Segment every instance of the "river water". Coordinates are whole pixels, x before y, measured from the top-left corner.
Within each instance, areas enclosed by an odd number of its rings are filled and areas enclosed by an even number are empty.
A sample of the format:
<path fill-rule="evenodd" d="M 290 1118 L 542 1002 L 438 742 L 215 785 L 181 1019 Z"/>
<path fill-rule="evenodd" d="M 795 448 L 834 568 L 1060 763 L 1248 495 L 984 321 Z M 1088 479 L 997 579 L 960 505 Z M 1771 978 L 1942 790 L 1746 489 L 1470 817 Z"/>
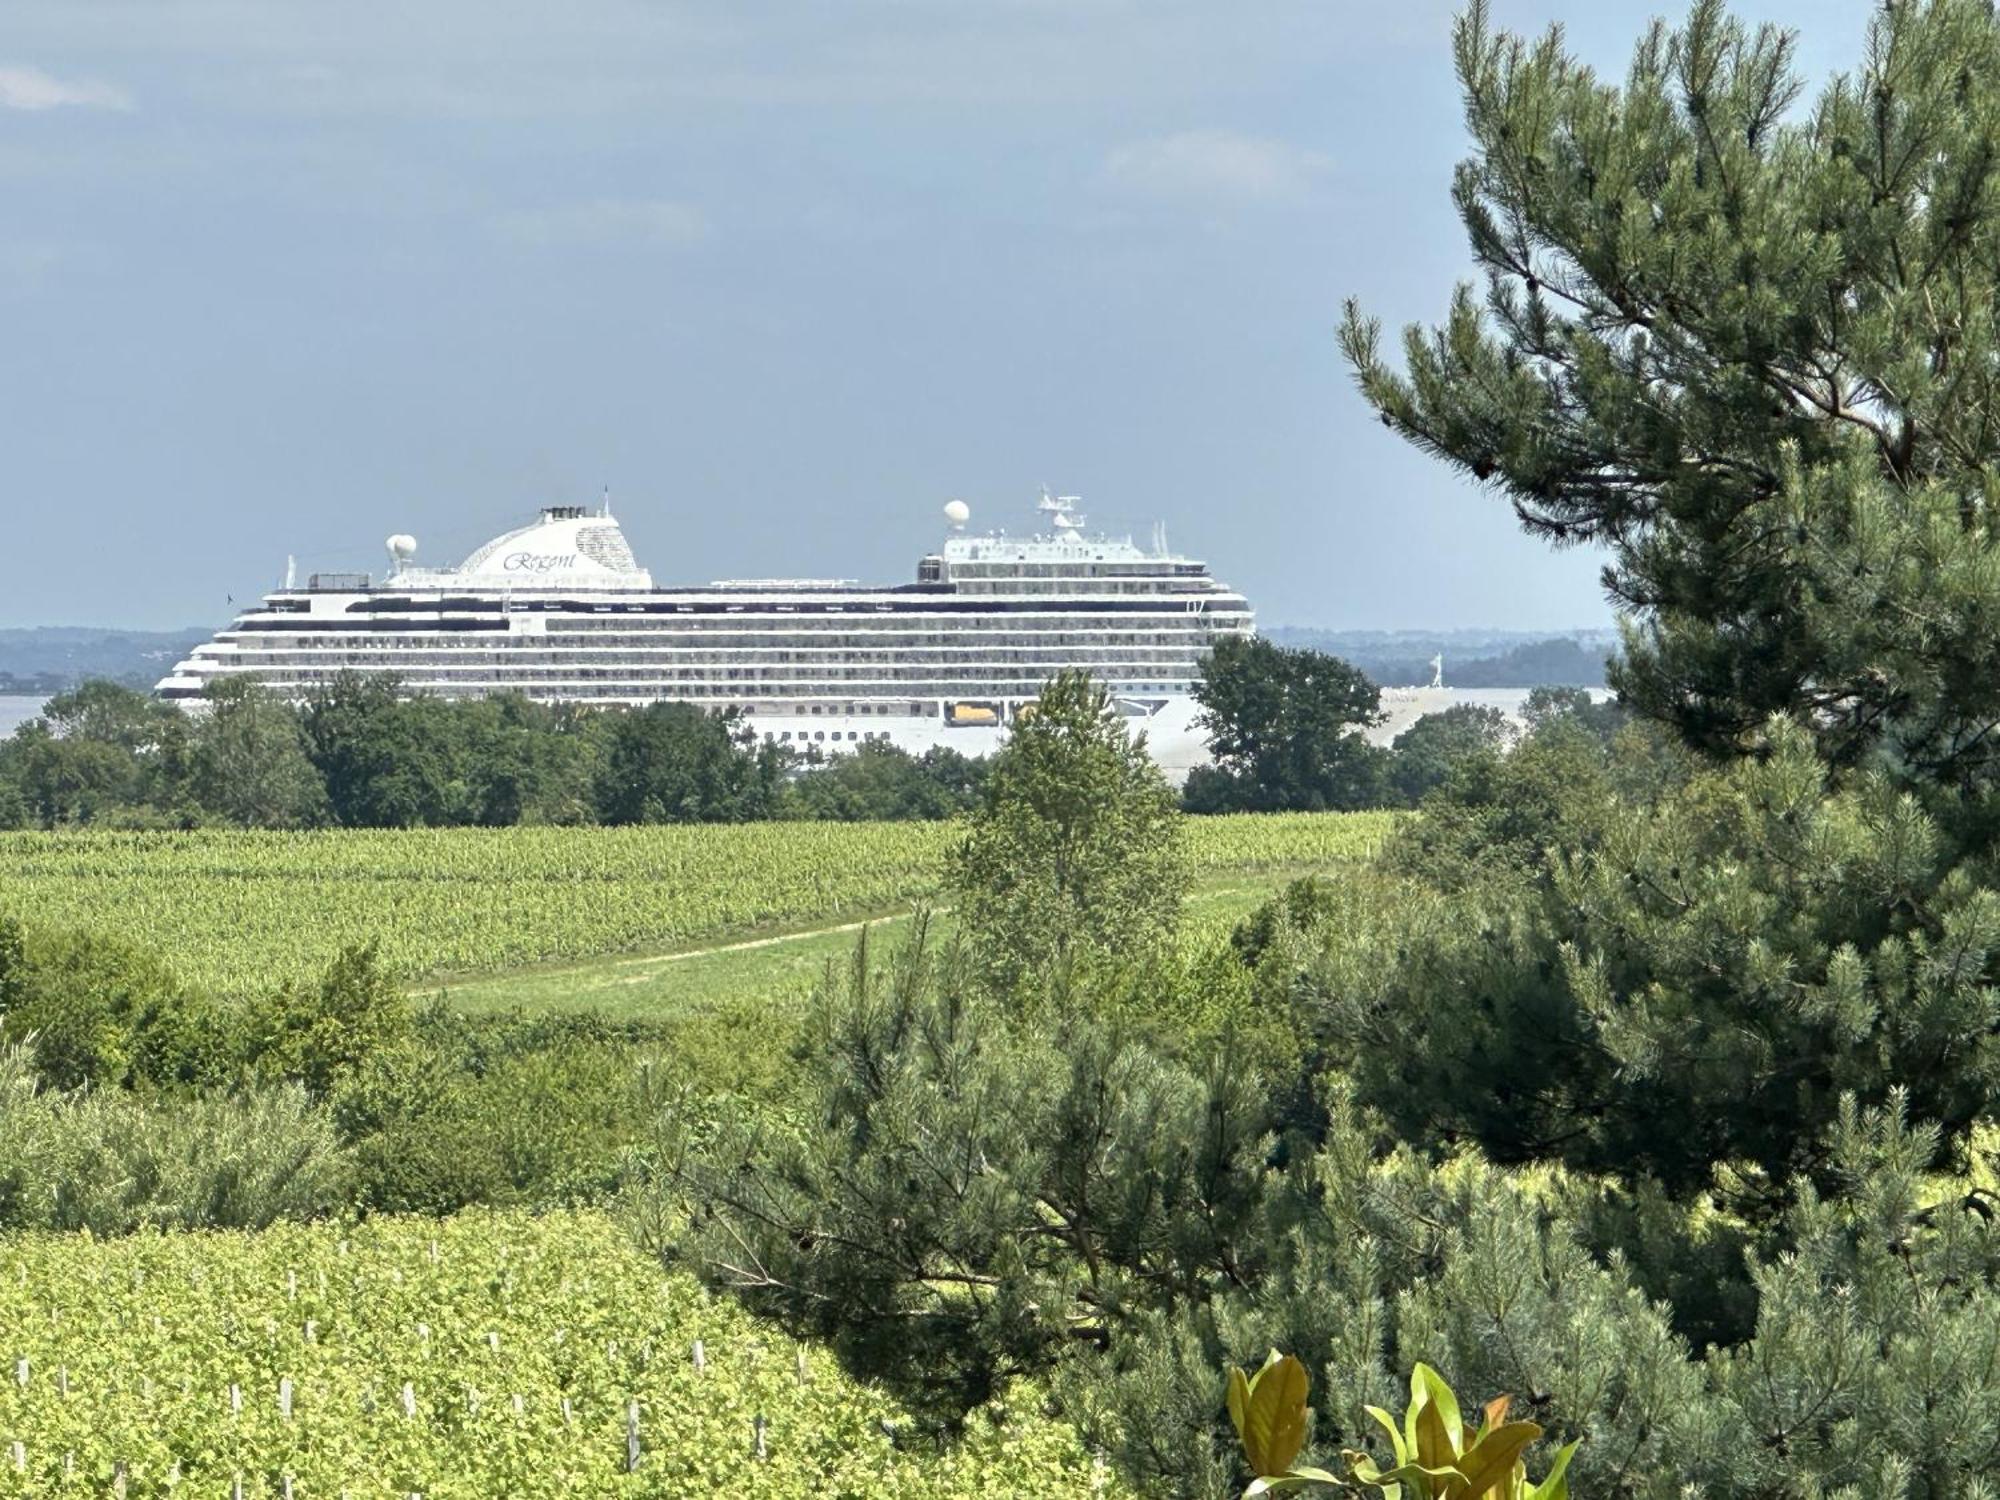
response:
<path fill-rule="evenodd" d="M 20 725 L 37 716 L 47 699 L 37 697 L 0 695 L 0 739 L 11 735 Z"/>

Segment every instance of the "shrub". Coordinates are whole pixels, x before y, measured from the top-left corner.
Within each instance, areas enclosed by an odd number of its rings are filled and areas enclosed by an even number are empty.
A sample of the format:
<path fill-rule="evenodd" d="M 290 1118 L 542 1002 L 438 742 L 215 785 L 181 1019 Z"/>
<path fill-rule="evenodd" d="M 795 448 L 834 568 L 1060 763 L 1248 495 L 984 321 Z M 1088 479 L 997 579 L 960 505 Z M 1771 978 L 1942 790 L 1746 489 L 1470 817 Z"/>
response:
<path fill-rule="evenodd" d="M 227 1016 L 188 993 L 160 960 L 130 945 L 97 934 L 23 929 L 16 923 L 0 921 L 0 1036 L 28 1047 L 36 1074 L 58 1090 L 90 1085 L 120 1087 L 169 1075 L 226 1073 L 233 1048 Z"/>
<path fill-rule="evenodd" d="M 401 986 L 380 966 L 372 945 L 344 949 L 314 985 L 289 984 L 250 1003 L 245 1014 L 246 1049 L 260 1076 L 299 1080 L 315 1098 L 325 1098 L 341 1080 L 378 1054 L 394 1051 L 410 1034 L 412 1006 Z"/>
<path fill-rule="evenodd" d="M 347 1201 L 346 1165 L 329 1118 L 295 1086 L 253 1090 L 241 1096 L 180 1099 L 166 1105 L 148 1104 L 121 1090 L 58 1092 L 42 1088 L 24 1048 L 13 1047 L 0 1054 L 0 1228 L 80 1230 L 106 1236 L 146 1228 L 260 1228 L 279 1219 L 302 1219 L 334 1211 Z"/>

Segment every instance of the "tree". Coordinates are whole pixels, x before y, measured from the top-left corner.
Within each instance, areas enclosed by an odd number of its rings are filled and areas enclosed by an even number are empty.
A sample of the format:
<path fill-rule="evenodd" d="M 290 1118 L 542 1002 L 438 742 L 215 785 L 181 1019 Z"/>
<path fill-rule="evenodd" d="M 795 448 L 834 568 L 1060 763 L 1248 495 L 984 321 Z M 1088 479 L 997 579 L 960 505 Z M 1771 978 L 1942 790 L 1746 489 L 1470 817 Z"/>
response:
<path fill-rule="evenodd" d="M 17 769 L 21 797 L 40 826 L 47 828 L 94 822 L 137 801 L 144 771 L 133 753 L 114 743 L 82 737 L 56 737 L 43 723 L 31 722 L 16 732 L 11 757 Z"/>
<path fill-rule="evenodd" d="M 307 697 L 302 716 L 309 758 L 323 780 L 331 813 L 340 825 L 354 827 L 405 827 L 448 824 L 454 820 L 453 776 L 456 745 L 447 711 L 432 698 L 404 698 L 402 681 L 392 674 L 342 673 Z"/>
<path fill-rule="evenodd" d="M 180 711 L 114 682 L 90 680 L 49 700 L 40 719 L 21 726 L 6 749 L 12 777 L 25 808 L 42 826 L 113 821 L 157 821 L 162 815 L 173 816 L 182 806 L 186 787 L 188 727 Z"/>
<path fill-rule="evenodd" d="M 934 747 L 917 757 L 884 741 L 862 742 L 853 752 L 831 756 L 824 765 L 807 769 L 795 782 L 791 807 L 805 817 L 851 821 L 881 821 L 946 818 L 968 810 L 975 803 L 985 770 L 984 764 L 947 747 Z"/>
<path fill-rule="evenodd" d="M 522 822 L 572 824 L 591 818 L 591 782 L 600 748 L 594 722 L 601 712 L 537 704 L 519 693 L 509 692 L 449 704 L 460 761 L 458 802 L 462 819 L 484 826 L 510 826 Z"/>
<path fill-rule="evenodd" d="M 88 740 L 111 745 L 140 756 L 157 750 L 182 719 L 178 710 L 137 690 L 107 680 L 90 678 L 72 689 L 51 698 L 43 707 L 42 717 L 52 733 L 61 738 Z"/>
<path fill-rule="evenodd" d="M 1162 951 L 1172 936 L 1189 879 L 1175 797 L 1138 736 L 1129 735 L 1103 687 L 1084 673 L 1069 672 L 1051 679 L 1030 712 L 1024 713 L 993 763 L 965 837 L 949 857 L 946 882 L 987 977 L 1002 990 L 1050 977 L 1079 962 L 1136 960 Z"/>
<path fill-rule="evenodd" d="M 1457 196 L 1489 284 L 1391 373 L 1358 315 L 1346 332 L 1365 390 L 1397 430 L 1506 491 L 1535 530 L 1609 547 L 1613 592 L 1636 616 L 1618 684 L 1638 721 L 1617 727 L 1552 694 L 1514 752 L 1463 760 L 1367 878 L 1294 894 L 1242 934 L 1260 1006 L 1283 1006 L 1311 1046 L 1295 1076 L 1262 1077 L 1222 1051 L 1108 1035 L 1075 1005 L 1056 1044 L 947 991 L 909 1019 L 878 995 L 820 1036 L 821 1107 L 762 1172 L 742 1133 L 685 1179 L 716 1218 L 689 1228 L 708 1273 L 838 1329 L 845 1348 L 885 1359 L 912 1327 L 950 1350 L 953 1391 L 1033 1366 L 1147 1492 L 1207 1500 L 1241 1489 L 1224 1446 L 1219 1371 L 1283 1347 L 1314 1372 L 1316 1456 L 1371 1442 L 1362 1413 L 1419 1359 L 1481 1394 L 1511 1391 L 1557 1443 L 1586 1434 L 1572 1477 L 1592 1497 L 1862 1495 L 1941 1500 L 1988 1487 L 2000 1396 L 2000 1223 L 1975 1130 L 2000 1094 L 1999 572 L 1989 506 L 2000 360 L 2000 20 L 1971 0 L 1883 5 L 1862 67 L 1797 118 L 1784 34 L 1749 33 L 1700 0 L 1683 30 L 1650 32 L 1623 87 L 1602 84 L 1562 51 L 1491 34 L 1476 3 L 1457 38 L 1476 151 Z M 1226 1077 L 1239 1107 L 1173 1108 Z M 1267 678 L 1241 719 L 1278 721 Z"/>
<path fill-rule="evenodd" d="M 604 823 L 735 822 L 769 816 L 776 796 L 783 762 L 774 748 L 754 744 L 736 709 L 714 714 L 688 702 L 659 702 L 621 716 L 610 726 L 594 791 L 597 816 Z"/>
<path fill-rule="evenodd" d="M 1749 754 L 1772 713 L 1795 714 L 1838 767 L 1881 753 L 1916 777 L 1966 784 L 1991 780 L 2000 751 L 2000 534 L 1992 523 L 2000 432 L 1990 416 L 2000 384 L 2000 211 L 2000 33 L 1984 0 L 1884 4 L 1874 9 L 1863 62 L 1799 111 L 1793 36 L 1770 25 L 1750 33 L 1714 0 L 1699 0 L 1682 29 L 1649 31 L 1622 86 L 1607 84 L 1565 51 L 1558 32 L 1538 44 L 1490 30 L 1484 0 L 1475 0 L 1455 30 L 1456 61 L 1475 149 L 1453 184 L 1485 295 L 1461 287 L 1442 328 L 1406 333 L 1403 373 L 1383 361 L 1377 325 L 1351 304 L 1342 337 L 1365 394 L 1391 429 L 1506 496 L 1528 529 L 1561 544 L 1593 542 L 1608 548 L 1607 588 L 1634 621 L 1611 681 L 1631 706 L 1714 754 Z"/>
<path fill-rule="evenodd" d="M 756 1115 L 734 1112 L 682 1143 L 670 1132 L 668 1193 L 702 1205 L 678 1252 L 800 1331 L 833 1340 L 847 1358 L 949 1421 L 998 1393 L 1015 1374 L 1048 1367 L 1069 1344 L 1109 1344 L 1143 1309 L 1169 1306 L 1201 1279 L 1225 1274 L 1216 1228 L 1237 1225 L 1261 1168 L 1265 1115 L 1250 1071 L 1218 1068 L 1206 1078 L 1157 1058 L 1082 1014 L 1021 1028 L 1010 1009 L 985 997 L 951 951 L 938 954 L 921 919 L 907 944 L 885 965 L 864 939 L 845 973 L 828 973 L 803 1050 L 820 1097 L 779 1140 Z M 1087 685 L 1055 683 L 1071 712 Z"/>
<path fill-rule="evenodd" d="M 1585 689 L 1576 687 L 1538 686 L 1530 691 L 1522 709 L 1522 718 L 1532 732 L 1558 722 L 1567 722 L 1589 730 L 1608 743 L 1630 719 L 1629 712 L 1615 700 L 1598 701 Z"/>
<path fill-rule="evenodd" d="M 1440 712 L 1423 716 L 1396 737 L 1392 745 L 1393 759 L 1389 771 L 1389 781 L 1406 804 L 1414 807 L 1429 791 L 1443 783 L 1460 763 L 1475 757 L 1497 754 L 1504 749 L 1512 734 L 1507 719 L 1497 708 L 1471 704 L 1457 704 Z"/>
<path fill-rule="evenodd" d="M 1205 659 L 1195 694 L 1203 709 L 1199 722 L 1209 735 L 1216 767 L 1199 769 L 1188 781 L 1187 804 L 1192 811 L 1354 809 L 1378 804 L 1384 756 L 1363 739 L 1360 732 L 1381 722 L 1380 690 L 1360 672 L 1339 658 L 1307 648 L 1285 649 L 1260 638 L 1227 637 Z"/>
<path fill-rule="evenodd" d="M 324 785 L 306 752 L 306 741 L 296 710 L 270 695 L 249 676 L 220 677 L 207 688 L 207 707 L 194 732 L 191 779 L 194 796 L 207 809 L 245 827 L 303 827 L 322 821 L 328 811 Z"/>

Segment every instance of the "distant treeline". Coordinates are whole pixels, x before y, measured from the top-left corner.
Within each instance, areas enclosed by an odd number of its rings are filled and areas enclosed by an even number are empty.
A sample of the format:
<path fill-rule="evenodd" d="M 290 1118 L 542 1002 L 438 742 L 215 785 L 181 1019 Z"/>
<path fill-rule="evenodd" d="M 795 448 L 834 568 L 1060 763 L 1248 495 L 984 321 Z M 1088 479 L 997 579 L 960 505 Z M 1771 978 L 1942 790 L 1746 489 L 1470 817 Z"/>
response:
<path fill-rule="evenodd" d="M 877 741 L 821 764 L 752 738 L 735 713 L 711 714 L 687 703 L 661 703 L 630 711 L 550 707 L 516 695 L 454 701 L 405 692 L 392 676 L 349 674 L 293 705 L 243 678 L 218 684 L 196 715 L 114 682 L 94 680 L 50 700 L 43 713 L 0 744 L 0 827 L 184 828 L 213 824 L 255 827 L 387 827 L 748 821 L 775 818 L 882 820 L 947 817 L 971 804 L 985 776 L 985 763 L 944 748 L 916 757 Z"/>
<path fill-rule="evenodd" d="M 1422 685 L 1432 681 L 1432 658 L 1444 656 L 1444 680 L 1449 686 L 1469 688 L 1603 687 L 1606 661 L 1617 653 L 1619 642 L 1614 632 L 1592 631 L 1546 637 L 1499 631 L 1418 632 L 1330 631 L 1278 626 L 1264 633 L 1277 645 L 1327 652 L 1349 662 L 1381 687 Z"/>
<path fill-rule="evenodd" d="M 175 631 L 116 630 L 92 627 L 0 628 L 0 694 L 46 696 L 77 686 L 85 680 L 101 678 L 136 687 L 150 687 L 209 633 L 193 627 Z"/>
<path fill-rule="evenodd" d="M 73 684 L 60 674 L 47 673 L 22 675 L 0 672 L 0 696 L 45 698 L 63 691 Z"/>
<path fill-rule="evenodd" d="M 541 704 L 516 694 L 453 701 L 406 689 L 393 675 L 348 673 L 293 704 L 244 676 L 219 681 L 196 714 L 127 686 L 96 679 L 49 699 L 42 713 L 0 743 L 0 828 L 409 827 L 741 822 L 774 819 L 877 821 L 951 818 L 981 801 L 988 763 L 939 746 L 917 756 L 877 740 L 828 756 L 758 739 L 735 709 L 715 713 L 682 701 L 628 709 Z M 1216 764 L 1193 771 L 1183 791 L 1189 812 L 1382 809 L 1413 806 L 1461 765 L 1506 750 L 1519 727 L 1494 708 L 1462 704 L 1420 719 L 1384 748 L 1364 738 L 1382 720 L 1380 684 L 1351 663 L 1307 647 L 1287 648 L 1264 639 L 1227 639 L 1206 660 L 1196 694 L 1206 712 Z M 1554 715 L 1579 715 L 1608 734 L 1620 716 L 1575 688 L 1545 685 L 1532 690 L 1522 716 L 1530 726 Z"/>

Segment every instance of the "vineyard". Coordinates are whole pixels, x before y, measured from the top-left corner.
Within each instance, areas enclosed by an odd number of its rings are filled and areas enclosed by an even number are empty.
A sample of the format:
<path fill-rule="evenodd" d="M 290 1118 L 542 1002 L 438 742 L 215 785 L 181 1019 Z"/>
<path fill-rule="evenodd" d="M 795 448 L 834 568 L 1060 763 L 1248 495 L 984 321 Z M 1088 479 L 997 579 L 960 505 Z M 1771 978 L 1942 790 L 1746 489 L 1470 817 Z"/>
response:
<path fill-rule="evenodd" d="M 0 912 L 32 923 L 104 931 L 154 950 L 191 982 L 223 991 L 249 990 L 318 970 L 344 945 L 375 941 L 386 964 L 404 976 L 494 970 L 531 962 L 686 944 L 720 934 L 878 911 L 933 894 L 952 827 L 939 824 L 762 823 L 703 827 L 286 832 L 0 834 Z M 1264 872 L 1339 863 L 1371 853 L 1393 822 L 1393 814 L 1292 814 L 1191 819 L 1188 836 L 1199 872 Z"/>
<path fill-rule="evenodd" d="M 577 1212 L 537 1218 L 501 1215 L 277 1228 L 253 1235 L 191 1234 L 96 1243 L 71 1237 L 9 1237 L 0 1250 L 0 1494 L 113 1493 L 323 1497 L 664 1496 L 1049 1496 L 1114 1492 L 1067 1429 L 1028 1409 L 995 1421 L 982 1414 L 964 1440 L 944 1450 L 889 1398 L 845 1378 L 823 1351 L 805 1352 L 771 1328 L 647 1259 L 607 1215 Z"/>

